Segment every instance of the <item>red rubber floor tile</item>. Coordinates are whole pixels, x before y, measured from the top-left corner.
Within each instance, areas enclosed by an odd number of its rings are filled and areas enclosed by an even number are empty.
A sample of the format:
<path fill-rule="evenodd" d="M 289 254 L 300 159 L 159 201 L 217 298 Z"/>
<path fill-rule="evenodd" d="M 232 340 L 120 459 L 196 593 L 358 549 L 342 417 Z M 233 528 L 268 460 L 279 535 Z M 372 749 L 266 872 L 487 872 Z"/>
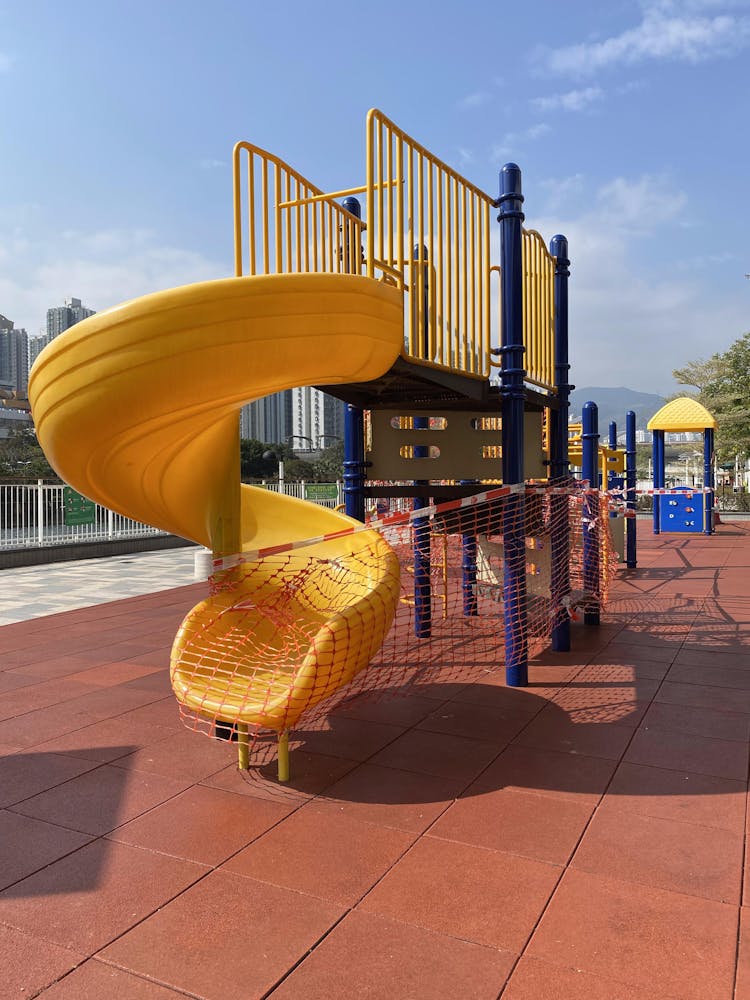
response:
<path fill-rule="evenodd" d="M 183 730 L 173 734 L 166 740 L 151 744 L 127 756 L 118 758 L 114 766 L 137 772 L 142 772 L 191 783 L 199 781 L 221 770 L 236 760 L 236 745 L 208 738 L 201 734 Z"/>
<path fill-rule="evenodd" d="M 733 986 L 738 916 L 738 907 L 570 869 L 564 876 L 527 949 L 528 956 L 596 975 L 683 1000 L 729 1000 Z"/>
<path fill-rule="evenodd" d="M 36 820 L 5 810 L 0 810 L 0 843 L 2 847 L 0 854 L 0 890 L 20 880 L 89 842 L 89 836 Z"/>
<path fill-rule="evenodd" d="M 643 728 L 660 729 L 719 739 L 740 741 L 746 744 L 750 741 L 750 715 L 713 709 L 706 706 L 698 707 L 669 704 L 665 702 L 655 702 L 644 717 Z"/>
<path fill-rule="evenodd" d="M 745 691 L 724 687 L 715 687 L 707 684 L 675 683 L 668 679 L 662 685 L 655 698 L 655 702 L 689 706 L 700 708 L 704 707 L 716 710 L 738 713 L 750 714 L 750 691 Z"/>
<path fill-rule="evenodd" d="M 362 821 L 415 833 L 422 833 L 448 806 L 462 791 L 465 783 L 371 764 L 362 764 L 333 785 L 324 793 L 324 797 L 316 799 L 311 808 L 328 809 Z"/>
<path fill-rule="evenodd" d="M 23 751 L 0 756 L 0 808 L 20 802 L 94 768 L 96 764 L 92 761 L 82 760 L 65 755 L 46 752 Z"/>
<path fill-rule="evenodd" d="M 743 834 L 745 820 L 746 782 L 690 772 L 626 763 L 621 763 L 607 792 L 607 799 L 612 798 L 623 808 L 646 815 L 694 823 L 709 827 L 716 827 L 738 834 Z"/>
<path fill-rule="evenodd" d="M 696 684 L 733 689 L 746 693 L 750 691 L 750 670 L 727 667 L 717 665 L 701 666 L 682 664 L 673 664 L 667 676 L 668 680 L 673 683 Z"/>
<path fill-rule="evenodd" d="M 100 763 L 109 763 L 122 756 L 126 756 L 141 748 L 168 738 L 174 732 L 170 728 L 136 720 L 127 720 L 123 716 L 105 720 L 37 745 L 36 752 L 50 752 Z"/>
<path fill-rule="evenodd" d="M 332 903 L 218 870 L 181 895 L 107 948 L 99 957 L 120 967 L 208 1000 L 243 1000 L 262 996 L 303 957 L 342 915 L 342 908 Z"/>
<path fill-rule="evenodd" d="M 343 702 L 334 707 L 332 714 L 350 718 L 405 727 L 414 725 L 435 709 L 435 700 L 408 693 L 400 695 L 376 700 L 366 694 Z"/>
<path fill-rule="evenodd" d="M 361 910 L 476 943 L 517 953 L 524 945 L 556 884 L 560 871 L 553 866 L 504 853 L 429 837 L 425 837 L 385 876 L 360 905 Z"/>
<path fill-rule="evenodd" d="M 541 750 L 514 744 L 502 752 L 477 779 L 470 791 L 480 788 L 485 790 L 505 788 L 559 796 L 581 802 L 595 804 L 600 798 L 617 766 L 615 762 L 603 758 Z"/>
<path fill-rule="evenodd" d="M 615 796 L 607 796 L 605 802 L 596 812 L 571 863 L 572 868 L 724 902 L 739 904 L 742 875 L 744 836 L 729 831 L 635 813 L 619 804 Z"/>
<path fill-rule="evenodd" d="M 295 730 L 294 735 L 295 741 L 302 740 L 305 752 L 324 754 L 330 756 L 338 756 L 351 760 L 366 760 L 379 750 L 399 737 L 404 731 L 404 725 L 391 725 L 336 715 L 328 718 L 323 724 L 323 728 L 315 731 Z"/>
<path fill-rule="evenodd" d="M 278 826 L 268 832 L 223 865 L 223 870 L 326 899 L 347 906 L 355 904 L 406 851 L 413 841 L 413 835 L 397 830 L 365 823 L 347 816 L 303 807 Z"/>
<path fill-rule="evenodd" d="M 126 771 L 111 765 L 103 765 L 95 769 L 12 807 L 13 811 L 88 834 L 99 835 L 106 833 L 183 791 L 188 783 L 160 776 Z"/>
<path fill-rule="evenodd" d="M 120 827 L 110 834 L 110 839 L 211 866 L 215 866 L 246 846 L 289 814 L 293 806 L 234 794 L 205 786 L 195 786 Z"/>
<path fill-rule="evenodd" d="M 750 909 L 743 906 L 740 911 L 740 921 L 739 944 L 735 987 L 734 1000 L 750 1000 Z"/>
<path fill-rule="evenodd" d="M 3 996 L 13 1000 L 34 997 L 46 986 L 54 982 L 81 962 L 84 955 L 41 941 L 36 937 L 7 926 L 0 925 L 0 987 Z"/>
<path fill-rule="evenodd" d="M 259 767 L 252 767 L 248 772 L 240 772 L 234 763 L 203 780 L 201 784 L 251 796 L 300 803 L 323 791 L 357 766 L 357 761 L 311 753 L 296 748 L 290 755 L 290 781 L 281 785 L 277 779 L 277 763 L 275 759 Z"/>
<path fill-rule="evenodd" d="M 483 741 L 447 734 L 434 733 L 421 730 L 412 730 L 402 736 L 375 756 L 370 763 L 422 773 L 438 777 L 467 782 L 476 777 L 497 755 L 502 747 L 498 743 Z"/>
<path fill-rule="evenodd" d="M 627 762 L 712 775 L 746 781 L 748 766 L 748 747 L 742 743 L 656 729 L 641 728 L 636 733 L 624 757 Z"/>
<path fill-rule="evenodd" d="M 0 893 L 0 920 L 51 943 L 70 948 L 88 956 L 140 921 L 204 874 L 208 869 L 192 863 L 132 847 L 98 839 Z"/>
<path fill-rule="evenodd" d="M 109 997 L 118 1000 L 176 1000 L 185 995 L 96 960 L 90 959 L 59 982 L 53 985 L 42 994 L 40 1000 L 104 1000 Z"/>
<path fill-rule="evenodd" d="M 636 987 L 631 984 L 622 984 L 571 968 L 566 968 L 536 959 L 522 957 L 502 995 L 502 1000 L 682 1000 L 678 997 Z"/>
<path fill-rule="evenodd" d="M 495 1000 L 511 968 L 513 957 L 509 954 L 356 910 L 347 916 L 331 933 L 271 995 L 272 1000 L 348 1000 L 365 997 L 369 1000 L 456 1000 L 469 997 L 473 1000 Z"/>
<path fill-rule="evenodd" d="M 416 728 L 422 730 L 496 742 L 502 747 L 506 746 L 527 724 L 528 719 L 523 716 L 512 717 L 507 709 L 488 706 L 483 706 L 457 701 L 451 701 L 442 705 L 421 721 Z"/>
<path fill-rule="evenodd" d="M 633 728 L 604 721 L 598 722 L 589 721 L 576 723 L 558 705 L 549 705 L 520 733 L 514 744 L 546 750 L 619 760 L 633 735 Z"/>
<path fill-rule="evenodd" d="M 564 865 L 572 853 L 591 815 L 593 804 L 563 798 L 505 789 L 483 791 L 475 785 L 473 790 L 453 804 L 436 822 L 430 830 L 430 836 L 519 855 L 552 864 Z"/>

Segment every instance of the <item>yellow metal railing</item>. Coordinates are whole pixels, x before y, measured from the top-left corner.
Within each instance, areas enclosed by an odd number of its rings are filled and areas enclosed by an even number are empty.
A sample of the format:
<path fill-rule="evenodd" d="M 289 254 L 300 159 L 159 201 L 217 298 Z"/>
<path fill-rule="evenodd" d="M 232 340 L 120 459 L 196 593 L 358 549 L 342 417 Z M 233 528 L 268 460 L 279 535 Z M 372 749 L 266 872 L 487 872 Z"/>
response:
<path fill-rule="evenodd" d="M 528 381 L 549 389 L 554 388 L 554 286 L 555 258 L 550 255 L 540 234 L 533 230 L 522 230 L 522 246 L 524 281 L 523 304 L 523 333 L 525 349 L 524 362 Z"/>
<path fill-rule="evenodd" d="M 370 110 L 367 120 L 367 207 L 366 274 L 395 283 L 405 294 L 405 356 L 429 366 L 449 369 L 485 379 L 490 370 L 490 211 L 493 200 L 425 149 L 377 110 Z"/>
<path fill-rule="evenodd" d="M 367 173 L 365 186 L 325 193 L 274 155 L 246 142 L 238 142 L 233 151 L 235 258 L 236 276 L 312 272 L 365 274 L 396 285 L 404 294 L 404 356 L 421 364 L 484 379 L 499 362 L 491 356 L 492 330 L 499 328 L 500 301 L 490 290 L 500 268 L 491 262 L 491 198 L 428 151 L 375 109 L 367 117 Z M 527 381 L 554 391 L 554 261 L 538 232 L 524 230 L 522 243 L 524 278 L 523 322 Z M 346 210 L 336 199 L 359 193 L 366 193 L 366 224 Z"/>
<path fill-rule="evenodd" d="M 277 157 L 245 141 L 235 144 L 233 156 L 235 267 L 235 276 L 308 272 L 361 273 L 363 223 L 334 200 L 341 193 L 325 194 Z"/>

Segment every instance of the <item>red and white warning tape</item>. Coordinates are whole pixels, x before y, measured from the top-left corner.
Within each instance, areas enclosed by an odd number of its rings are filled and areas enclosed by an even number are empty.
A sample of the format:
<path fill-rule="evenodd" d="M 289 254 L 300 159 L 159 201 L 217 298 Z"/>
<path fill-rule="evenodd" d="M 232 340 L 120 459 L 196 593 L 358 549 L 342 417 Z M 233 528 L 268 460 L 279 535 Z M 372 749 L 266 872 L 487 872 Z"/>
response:
<path fill-rule="evenodd" d="M 214 572 L 230 569 L 243 563 L 254 562 L 267 557 L 318 544 L 370 530 L 379 530 L 387 527 L 406 524 L 416 520 L 433 517 L 437 514 L 475 506 L 526 491 L 525 484 L 515 484 L 496 488 L 467 497 L 438 504 L 434 504 L 415 510 L 399 512 L 365 523 L 348 526 L 338 531 L 219 558 L 213 561 Z"/>

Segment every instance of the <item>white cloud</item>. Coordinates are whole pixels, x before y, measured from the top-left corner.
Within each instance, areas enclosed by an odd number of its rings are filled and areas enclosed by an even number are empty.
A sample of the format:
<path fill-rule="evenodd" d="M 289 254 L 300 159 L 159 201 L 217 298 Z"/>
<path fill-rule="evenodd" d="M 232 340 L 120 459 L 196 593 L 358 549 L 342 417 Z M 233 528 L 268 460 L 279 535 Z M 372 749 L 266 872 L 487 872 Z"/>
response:
<path fill-rule="evenodd" d="M 143 294 L 195 281 L 227 276 L 230 272 L 227 265 L 222 266 L 196 252 L 166 245 L 152 232 L 143 229 L 84 232 L 64 232 L 54 241 L 21 233 L 0 233 L 0 243 L 6 250 L 3 269 L 0 275 L 0 310 L 14 321 L 17 327 L 25 327 L 30 335 L 36 335 L 45 322 L 47 308 L 61 304 L 65 298 L 78 297 L 88 306 L 98 311 Z"/>
<path fill-rule="evenodd" d="M 629 233 L 643 233 L 651 231 L 658 225 L 677 218 L 687 203 L 686 194 L 673 188 L 668 179 L 662 176 L 644 175 L 635 181 L 619 177 L 601 187 L 596 196 L 599 216 L 604 223 L 618 228 Z"/>
<path fill-rule="evenodd" d="M 227 163 L 221 160 L 212 158 L 203 158 L 198 163 L 199 168 L 203 170 L 208 170 L 226 167 Z"/>
<path fill-rule="evenodd" d="M 537 140 L 552 131 L 551 126 L 545 122 L 541 122 L 521 131 L 505 133 L 501 141 L 493 145 L 491 152 L 492 159 L 496 160 L 508 155 L 515 155 L 526 143 Z"/>
<path fill-rule="evenodd" d="M 647 176 L 638 178 L 617 177 L 600 188 L 589 200 L 589 206 L 579 213 L 564 204 L 545 217 L 533 217 L 525 223 L 545 234 L 564 233 L 569 240 L 571 262 L 570 294 L 571 380 L 578 385 L 626 385 L 635 389 L 664 393 L 675 391 L 670 372 L 690 360 L 729 346 L 747 327 L 746 290 L 738 283 L 738 293 L 732 297 L 712 288 L 709 280 L 714 271 L 684 273 L 668 261 L 658 270 L 640 263 L 639 252 L 647 236 L 652 248 L 660 242 L 662 229 L 678 224 L 687 204 L 683 193 L 674 189 L 666 177 Z M 578 177 L 569 178 L 567 187 L 575 195 L 579 190 Z"/>
<path fill-rule="evenodd" d="M 598 85 L 584 88 L 572 90 L 565 93 L 546 96 L 532 99 L 531 104 L 538 112 L 545 113 L 560 109 L 569 112 L 582 111 L 603 98 L 604 92 Z"/>
<path fill-rule="evenodd" d="M 471 110 L 486 105 L 490 100 L 491 95 L 487 91 L 479 90 L 465 96 L 458 101 L 457 105 L 460 110 Z"/>
<path fill-rule="evenodd" d="M 580 43 L 555 49 L 539 49 L 536 54 L 536 61 L 544 68 L 553 73 L 577 76 L 591 75 L 599 71 L 620 65 L 633 65 L 647 60 L 666 59 L 695 63 L 736 53 L 750 42 L 750 18 L 726 13 L 709 16 L 702 16 L 692 11 L 705 8 L 705 4 L 684 6 L 671 3 L 650 3 L 644 10 L 641 24 L 601 41 Z"/>

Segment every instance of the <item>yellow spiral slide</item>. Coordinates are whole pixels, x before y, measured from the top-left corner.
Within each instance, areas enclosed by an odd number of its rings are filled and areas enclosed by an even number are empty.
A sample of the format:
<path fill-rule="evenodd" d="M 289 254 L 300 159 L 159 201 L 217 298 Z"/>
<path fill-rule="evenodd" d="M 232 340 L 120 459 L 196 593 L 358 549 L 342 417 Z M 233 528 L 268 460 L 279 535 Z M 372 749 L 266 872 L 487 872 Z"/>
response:
<path fill-rule="evenodd" d="M 369 381 L 387 372 L 402 349 L 402 296 L 395 287 L 360 276 L 315 273 L 231 278 L 178 287 L 130 301 L 84 320 L 55 339 L 39 356 L 30 375 L 29 394 L 38 438 L 51 464 L 63 479 L 87 497 L 121 513 L 210 548 L 216 556 L 227 556 L 336 532 L 353 524 L 350 519 L 325 508 L 240 484 L 238 414 L 245 403 L 289 387 Z M 398 600 L 398 563 L 386 542 L 376 532 L 360 531 L 306 550 L 321 577 L 318 592 L 329 596 L 323 608 L 309 584 L 291 606 L 295 635 L 305 634 L 308 646 L 280 665 L 283 637 L 267 636 L 267 665 L 248 661 L 229 606 L 243 605 L 245 629 L 260 629 L 250 613 L 258 587 L 267 601 L 269 588 L 285 592 L 284 570 L 239 574 L 232 590 L 217 593 L 194 608 L 179 630 L 172 653 L 172 685 L 179 702 L 198 715 L 231 723 L 241 735 L 254 725 L 286 732 L 302 712 L 351 679 L 369 661 L 389 629 Z M 221 648 L 222 632 L 239 648 L 225 651 L 233 670 L 218 670 L 200 647 Z M 240 735 L 240 764 L 247 767 L 247 736 Z M 356 581 L 346 572 L 347 560 L 357 562 Z M 280 756 L 280 777 L 286 767 Z"/>

